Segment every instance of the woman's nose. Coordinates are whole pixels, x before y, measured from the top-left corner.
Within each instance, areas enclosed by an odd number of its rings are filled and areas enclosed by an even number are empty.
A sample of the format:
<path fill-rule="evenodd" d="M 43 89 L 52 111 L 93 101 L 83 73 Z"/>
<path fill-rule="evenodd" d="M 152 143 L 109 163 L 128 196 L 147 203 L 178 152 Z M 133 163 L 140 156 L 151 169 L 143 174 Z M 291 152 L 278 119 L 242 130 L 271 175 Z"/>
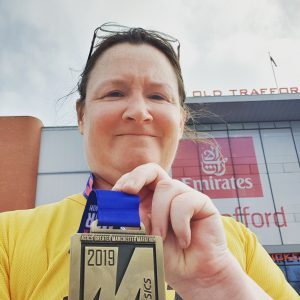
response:
<path fill-rule="evenodd" d="M 149 108 L 144 97 L 140 96 L 136 97 L 138 96 L 128 99 L 126 109 L 125 109 L 123 114 L 122 119 L 128 121 L 135 121 L 139 123 L 148 122 L 153 120 L 152 114 L 149 112 Z"/>

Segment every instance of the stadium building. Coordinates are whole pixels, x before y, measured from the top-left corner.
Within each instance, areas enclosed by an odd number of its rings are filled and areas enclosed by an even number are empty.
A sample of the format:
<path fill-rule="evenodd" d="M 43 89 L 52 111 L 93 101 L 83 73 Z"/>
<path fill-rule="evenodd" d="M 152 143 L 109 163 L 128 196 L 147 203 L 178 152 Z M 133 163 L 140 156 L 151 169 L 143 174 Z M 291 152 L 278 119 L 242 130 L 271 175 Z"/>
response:
<path fill-rule="evenodd" d="M 221 91 L 215 90 L 210 93 L 203 91 L 194 92 L 194 97 L 187 98 L 187 105 L 195 112 L 192 127 L 199 133 L 200 141 L 195 142 L 189 139 L 182 140 L 172 169 L 172 176 L 184 182 L 190 186 L 209 195 L 222 214 L 240 221 L 257 234 L 258 238 L 284 273 L 287 279 L 300 295 L 300 127 L 300 96 L 298 88 L 280 88 L 282 89 L 230 90 L 225 97 Z M 0 211 L 32 207 L 59 200 L 69 194 L 83 192 L 89 172 L 84 156 L 81 136 L 76 127 L 43 127 L 39 120 L 29 117 L 0 117 L 0 155 L 7 158 L 2 165 L 8 172 L 0 175 L 1 198 L 8 201 L 0 203 Z M 26 174 L 22 182 L 18 182 L 18 172 Z M 204 132 L 209 137 L 208 141 L 201 141 Z M 11 190 L 14 190 L 14 201 L 11 201 Z M 203 110 L 210 111 L 206 115 Z"/>

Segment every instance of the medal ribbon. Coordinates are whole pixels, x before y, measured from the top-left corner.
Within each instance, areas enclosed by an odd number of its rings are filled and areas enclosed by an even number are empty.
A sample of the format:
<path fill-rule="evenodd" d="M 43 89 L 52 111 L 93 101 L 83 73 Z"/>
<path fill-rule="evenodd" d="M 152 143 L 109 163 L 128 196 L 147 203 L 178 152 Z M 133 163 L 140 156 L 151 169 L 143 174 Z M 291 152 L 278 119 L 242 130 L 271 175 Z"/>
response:
<path fill-rule="evenodd" d="M 140 200 L 138 195 L 133 195 L 122 192 L 113 191 L 109 190 L 94 190 L 90 195 L 90 197 L 93 192 L 97 199 L 98 211 L 98 226 L 109 226 L 140 227 L 139 206 L 139 200 Z"/>
<path fill-rule="evenodd" d="M 98 218 L 98 226 L 114 228 L 127 227 L 140 227 L 139 206 L 140 199 L 138 195 L 133 195 L 121 192 L 106 190 L 98 190 L 93 188 L 94 179 L 92 173 L 89 178 L 84 192 L 83 193 L 87 200 L 78 232 L 80 233 L 85 232 L 89 232 L 91 223 Z"/>

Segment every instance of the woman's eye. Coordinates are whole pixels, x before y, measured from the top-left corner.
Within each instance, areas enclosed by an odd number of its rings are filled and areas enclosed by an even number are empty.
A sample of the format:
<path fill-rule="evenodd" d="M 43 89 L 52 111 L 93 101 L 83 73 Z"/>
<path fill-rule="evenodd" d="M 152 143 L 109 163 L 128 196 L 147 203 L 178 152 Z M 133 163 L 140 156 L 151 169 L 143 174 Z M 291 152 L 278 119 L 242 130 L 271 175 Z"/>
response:
<path fill-rule="evenodd" d="M 122 97 L 123 95 L 123 93 L 119 91 L 113 91 L 109 92 L 106 96 L 111 97 Z"/>
<path fill-rule="evenodd" d="M 156 100 L 166 100 L 166 98 L 161 95 L 157 94 L 152 94 L 154 95 L 150 95 L 150 98 Z"/>

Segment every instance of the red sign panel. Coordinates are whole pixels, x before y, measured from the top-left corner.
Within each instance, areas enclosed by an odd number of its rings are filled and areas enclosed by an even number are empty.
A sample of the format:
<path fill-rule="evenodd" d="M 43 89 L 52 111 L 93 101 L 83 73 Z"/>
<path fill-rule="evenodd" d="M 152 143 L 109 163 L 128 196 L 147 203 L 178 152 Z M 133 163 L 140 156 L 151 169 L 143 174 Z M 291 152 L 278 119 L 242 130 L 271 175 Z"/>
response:
<path fill-rule="evenodd" d="M 252 137 L 233 137 L 229 138 L 216 138 L 211 142 L 194 142 L 190 140 L 181 140 L 175 160 L 172 166 L 172 177 L 180 180 L 190 186 L 206 194 L 212 198 L 228 198 L 261 197 L 263 196 L 262 188 L 257 163 Z"/>

